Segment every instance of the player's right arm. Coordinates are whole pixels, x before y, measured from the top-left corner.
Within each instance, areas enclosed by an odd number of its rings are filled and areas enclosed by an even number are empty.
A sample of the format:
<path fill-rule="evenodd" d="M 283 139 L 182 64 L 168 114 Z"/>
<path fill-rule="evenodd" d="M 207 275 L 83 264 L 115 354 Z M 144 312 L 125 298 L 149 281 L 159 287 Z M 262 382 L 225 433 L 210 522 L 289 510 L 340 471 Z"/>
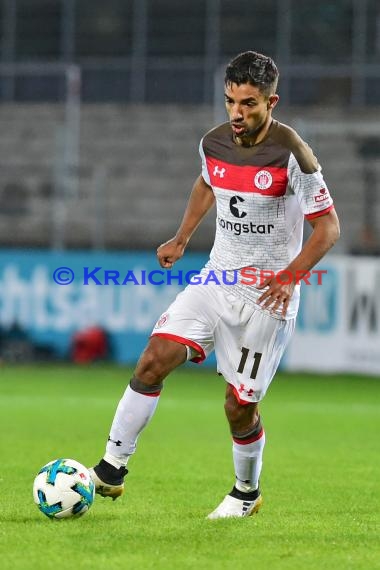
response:
<path fill-rule="evenodd" d="M 171 268 L 176 261 L 181 258 L 191 237 L 205 216 L 215 203 L 215 198 L 211 187 L 205 181 L 201 174 L 195 181 L 180 227 L 174 237 L 158 247 L 157 252 L 157 257 L 162 268 Z"/>

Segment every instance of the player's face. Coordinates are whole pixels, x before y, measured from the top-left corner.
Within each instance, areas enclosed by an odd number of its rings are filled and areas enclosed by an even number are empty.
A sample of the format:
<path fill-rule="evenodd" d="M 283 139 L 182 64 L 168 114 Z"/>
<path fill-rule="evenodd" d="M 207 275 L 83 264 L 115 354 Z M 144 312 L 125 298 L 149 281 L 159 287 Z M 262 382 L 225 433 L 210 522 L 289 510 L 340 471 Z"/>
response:
<path fill-rule="evenodd" d="M 271 112 L 279 99 L 278 95 L 272 95 L 268 96 L 262 93 L 259 88 L 249 84 L 239 84 L 232 83 L 225 86 L 225 99 L 226 107 L 233 133 L 239 139 L 246 143 L 251 139 L 257 142 L 258 136 L 263 129 L 269 125 L 271 117 Z"/>

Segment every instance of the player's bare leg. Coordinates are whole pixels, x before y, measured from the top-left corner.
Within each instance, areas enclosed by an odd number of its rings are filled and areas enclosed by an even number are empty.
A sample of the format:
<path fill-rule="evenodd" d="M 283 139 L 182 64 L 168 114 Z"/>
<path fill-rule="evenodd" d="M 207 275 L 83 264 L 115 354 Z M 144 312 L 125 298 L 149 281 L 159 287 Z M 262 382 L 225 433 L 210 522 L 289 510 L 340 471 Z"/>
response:
<path fill-rule="evenodd" d="M 141 356 L 129 385 L 120 401 L 115 414 L 107 444 L 104 458 L 90 471 L 96 487 L 96 492 L 104 496 L 109 496 L 115 499 L 123 493 L 124 487 L 124 476 L 128 473 L 126 466 L 130 457 L 135 451 L 138 437 L 153 415 L 157 406 L 165 377 L 173 370 L 187 360 L 187 347 L 178 343 L 161 337 L 155 336 L 150 339 L 148 344 Z"/>
<path fill-rule="evenodd" d="M 233 517 L 242 517 L 249 516 L 258 511 L 262 503 L 262 499 L 259 488 L 259 480 L 262 464 L 262 458 L 265 441 L 265 434 L 261 422 L 257 403 L 239 403 L 234 393 L 232 386 L 228 384 L 226 391 L 225 411 L 230 427 L 233 440 L 233 457 L 235 472 L 235 485 L 219 506 L 207 518 L 214 519 Z"/>

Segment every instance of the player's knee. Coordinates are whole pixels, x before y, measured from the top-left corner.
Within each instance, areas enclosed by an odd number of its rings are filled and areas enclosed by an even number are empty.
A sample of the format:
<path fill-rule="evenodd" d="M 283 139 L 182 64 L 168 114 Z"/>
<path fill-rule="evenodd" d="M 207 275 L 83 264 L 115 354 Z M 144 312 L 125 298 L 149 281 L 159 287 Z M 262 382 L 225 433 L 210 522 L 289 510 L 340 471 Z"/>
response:
<path fill-rule="evenodd" d="M 136 376 L 147 385 L 156 383 L 161 380 L 162 373 L 164 368 L 161 352 L 154 344 L 149 343 L 148 345 L 142 354 L 138 363 L 136 371 Z"/>
<path fill-rule="evenodd" d="M 233 393 L 227 395 L 225 403 L 225 412 L 232 431 L 238 431 L 242 429 L 245 429 L 249 426 L 257 422 L 259 417 L 258 406 L 256 403 L 248 404 L 240 404 Z"/>
<path fill-rule="evenodd" d="M 142 354 L 136 368 L 136 376 L 145 384 L 154 384 L 156 380 L 160 375 L 161 368 L 160 363 L 158 356 L 155 351 L 147 347 Z"/>
<path fill-rule="evenodd" d="M 238 424 L 246 415 L 243 406 L 239 405 L 236 399 L 230 397 L 226 399 L 224 406 L 225 412 L 230 425 L 234 424 Z"/>
<path fill-rule="evenodd" d="M 145 385 L 154 385 L 160 383 L 171 370 L 186 360 L 186 348 L 178 343 L 174 343 L 158 337 L 152 337 L 141 356 L 136 368 L 136 375 Z"/>

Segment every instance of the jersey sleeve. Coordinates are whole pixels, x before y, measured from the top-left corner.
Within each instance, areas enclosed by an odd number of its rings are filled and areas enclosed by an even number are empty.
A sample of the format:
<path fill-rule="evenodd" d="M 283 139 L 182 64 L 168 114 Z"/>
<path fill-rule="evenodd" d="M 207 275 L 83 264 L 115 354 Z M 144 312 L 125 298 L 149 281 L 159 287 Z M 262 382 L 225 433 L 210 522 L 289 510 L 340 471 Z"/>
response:
<path fill-rule="evenodd" d="M 295 157 L 292 153 L 289 158 L 288 171 L 288 179 L 290 187 L 296 196 L 301 209 L 304 215 L 309 220 L 329 212 L 333 207 L 333 201 L 323 177 L 320 166 L 314 173 L 303 173 Z"/>
<path fill-rule="evenodd" d="M 211 186 L 210 176 L 209 176 L 206 159 L 205 154 L 203 147 L 203 139 L 200 142 L 199 149 L 199 153 L 201 158 L 202 166 L 202 176 L 205 182 L 210 186 Z"/>

